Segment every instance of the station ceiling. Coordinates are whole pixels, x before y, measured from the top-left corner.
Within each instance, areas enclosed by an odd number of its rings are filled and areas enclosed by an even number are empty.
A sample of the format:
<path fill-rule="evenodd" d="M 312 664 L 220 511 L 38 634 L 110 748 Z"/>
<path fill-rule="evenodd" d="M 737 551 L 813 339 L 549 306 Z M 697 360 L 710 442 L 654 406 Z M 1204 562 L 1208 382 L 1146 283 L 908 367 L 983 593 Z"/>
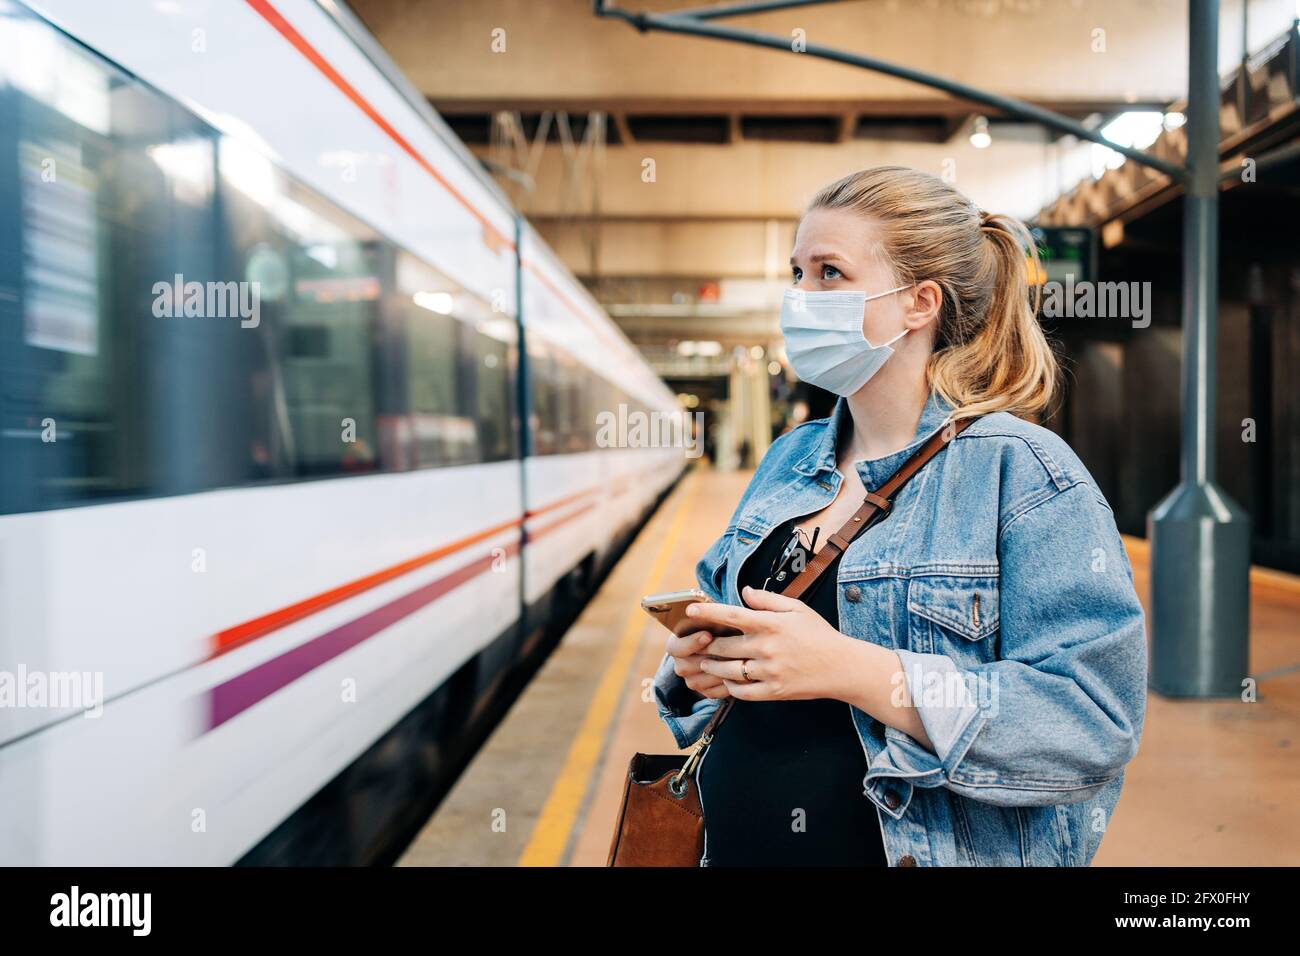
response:
<path fill-rule="evenodd" d="M 590 0 L 351 0 L 351 5 L 411 81 L 494 172 L 511 197 L 635 339 L 645 345 L 706 336 L 732 344 L 775 341 L 772 294 L 788 282 L 788 253 L 798 215 L 813 190 L 862 166 L 899 162 L 946 175 L 983 207 L 1029 218 L 1061 191 L 1057 137 L 905 81 L 792 53 L 637 30 L 593 14 Z M 1185 2 L 1175 0 L 848 0 L 730 19 L 726 23 L 879 56 L 1095 122 L 1131 109 L 1163 109 L 1185 92 Z M 688 0 L 621 0 L 626 9 L 665 12 L 694 5 Z M 992 145 L 977 150 L 969 136 L 978 116 L 987 119 Z"/>

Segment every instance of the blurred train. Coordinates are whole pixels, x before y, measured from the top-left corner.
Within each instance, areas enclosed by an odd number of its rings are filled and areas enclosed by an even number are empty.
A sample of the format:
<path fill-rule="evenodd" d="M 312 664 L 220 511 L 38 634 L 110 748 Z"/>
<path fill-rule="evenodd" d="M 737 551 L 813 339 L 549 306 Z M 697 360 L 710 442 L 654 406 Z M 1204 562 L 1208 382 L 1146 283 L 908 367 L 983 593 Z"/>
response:
<path fill-rule="evenodd" d="M 184 864 L 377 862 L 420 819 L 419 802 L 562 605 L 577 603 L 682 470 L 681 449 L 595 447 L 600 410 L 676 412 L 675 398 L 346 9 L 332 0 L 0 0 L 0 864 Z"/>

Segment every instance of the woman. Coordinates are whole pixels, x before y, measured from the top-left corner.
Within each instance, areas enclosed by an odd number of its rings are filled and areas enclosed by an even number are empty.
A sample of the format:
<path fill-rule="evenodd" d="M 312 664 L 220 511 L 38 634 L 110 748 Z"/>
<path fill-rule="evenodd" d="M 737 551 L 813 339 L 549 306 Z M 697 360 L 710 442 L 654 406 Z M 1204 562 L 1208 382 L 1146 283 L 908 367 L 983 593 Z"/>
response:
<path fill-rule="evenodd" d="M 1146 661 L 1143 615 L 1111 511 L 1084 466 L 1058 436 L 1022 419 L 1047 407 L 1058 370 L 1031 303 L 1026 255 L 1034 246 L 1020 222 L 985 213 L 938 178 L 902 167 L 878 167 L 852 175 L 821 190 L 798 225 L 782 322 L 790 361 L 802 379 L 840 394 L 831 417 L 797 426 L 772 443 L 724 531 L 696 566 L 700 585 L 716 602 L 689 609 L 700 631 L 670 640 L 654 684 L 660 713 L 683 748 L 696 740 L 722 697 L 737 701 L 701 761 L 698 785 L 707 823 L 703 865 L 1088 865 L 1097 850 L 1140 736 L 1145 707 Z M 779 595 L 801 566 L 920 445 L 948 421 L 978 417 L 900 491 L 887 515 L 858 536 L 801 601 Z"/>

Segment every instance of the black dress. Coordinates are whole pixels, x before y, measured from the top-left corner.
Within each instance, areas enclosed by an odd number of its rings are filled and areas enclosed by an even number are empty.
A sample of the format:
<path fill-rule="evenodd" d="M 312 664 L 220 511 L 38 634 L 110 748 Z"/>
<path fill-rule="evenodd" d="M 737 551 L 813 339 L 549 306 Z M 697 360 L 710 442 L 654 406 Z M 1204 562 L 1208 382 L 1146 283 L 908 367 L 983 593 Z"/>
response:
<path fill-rule="evenodd" d="M 736 701 L 707 751 L 697 776 L 706 819 L 706 861 L 709 866 L 886 866 L 877 808 L 863 792 L 867 759 L 846 702 L 827 699 L 789 701 Z M 796 575 L 789 571 L 783 581 L 767 580 L 799 521 L 795 518 L 772 531 L 746 562 L 739 573 L 738 590 L 746 586 L 782 591 Z M 835 628 L 838 624 L 836 576 L 838 557 L 801 598 Z"/>

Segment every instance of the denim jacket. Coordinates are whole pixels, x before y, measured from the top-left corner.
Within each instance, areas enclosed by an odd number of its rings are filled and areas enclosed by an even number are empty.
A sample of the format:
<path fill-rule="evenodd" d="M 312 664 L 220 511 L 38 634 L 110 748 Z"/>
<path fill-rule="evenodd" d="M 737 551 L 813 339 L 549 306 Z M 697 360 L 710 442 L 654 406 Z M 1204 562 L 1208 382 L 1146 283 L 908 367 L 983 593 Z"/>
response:
<path fill-rule="evenodd" d="M 1111 510 L 1081 462 L 1057 435 L 1003 412 L 973 422 L 900 491 L 889 514 L 851 542 L 837 570 L 840 631 L 894 650 L 903 664 L 903 681 L 935 751 L 852 706 L 848 708 L 866 754 L 865 796 L 876 804 L 889 865 L 985 865 L 1080 866 L 1091 862 L 1119 796 L 1125 766 L 1137 750 L 1145 712 L 1147 661 L 1143 612 Z M 833 499 L 843 478 L 837 471 L 837 433 L 849 412 L 842 398 L 830 418 L 803 423 L 772 443 L 724 530 L 696 566 L 699 586 L 715 600 L 739 606 L 737 571 L 767 533 L 790 518 L 816 513 Z M 659 712 L 682 748 L 696 741 L 717 703 L 687 689 L 666 655 L 653 682 Z M 913 443 L 892 455 L 854 463 L 866 489 L 877 488 L 927 438 L 943 425 L 952 408 L 934 395 L 925 408 Z"/>

